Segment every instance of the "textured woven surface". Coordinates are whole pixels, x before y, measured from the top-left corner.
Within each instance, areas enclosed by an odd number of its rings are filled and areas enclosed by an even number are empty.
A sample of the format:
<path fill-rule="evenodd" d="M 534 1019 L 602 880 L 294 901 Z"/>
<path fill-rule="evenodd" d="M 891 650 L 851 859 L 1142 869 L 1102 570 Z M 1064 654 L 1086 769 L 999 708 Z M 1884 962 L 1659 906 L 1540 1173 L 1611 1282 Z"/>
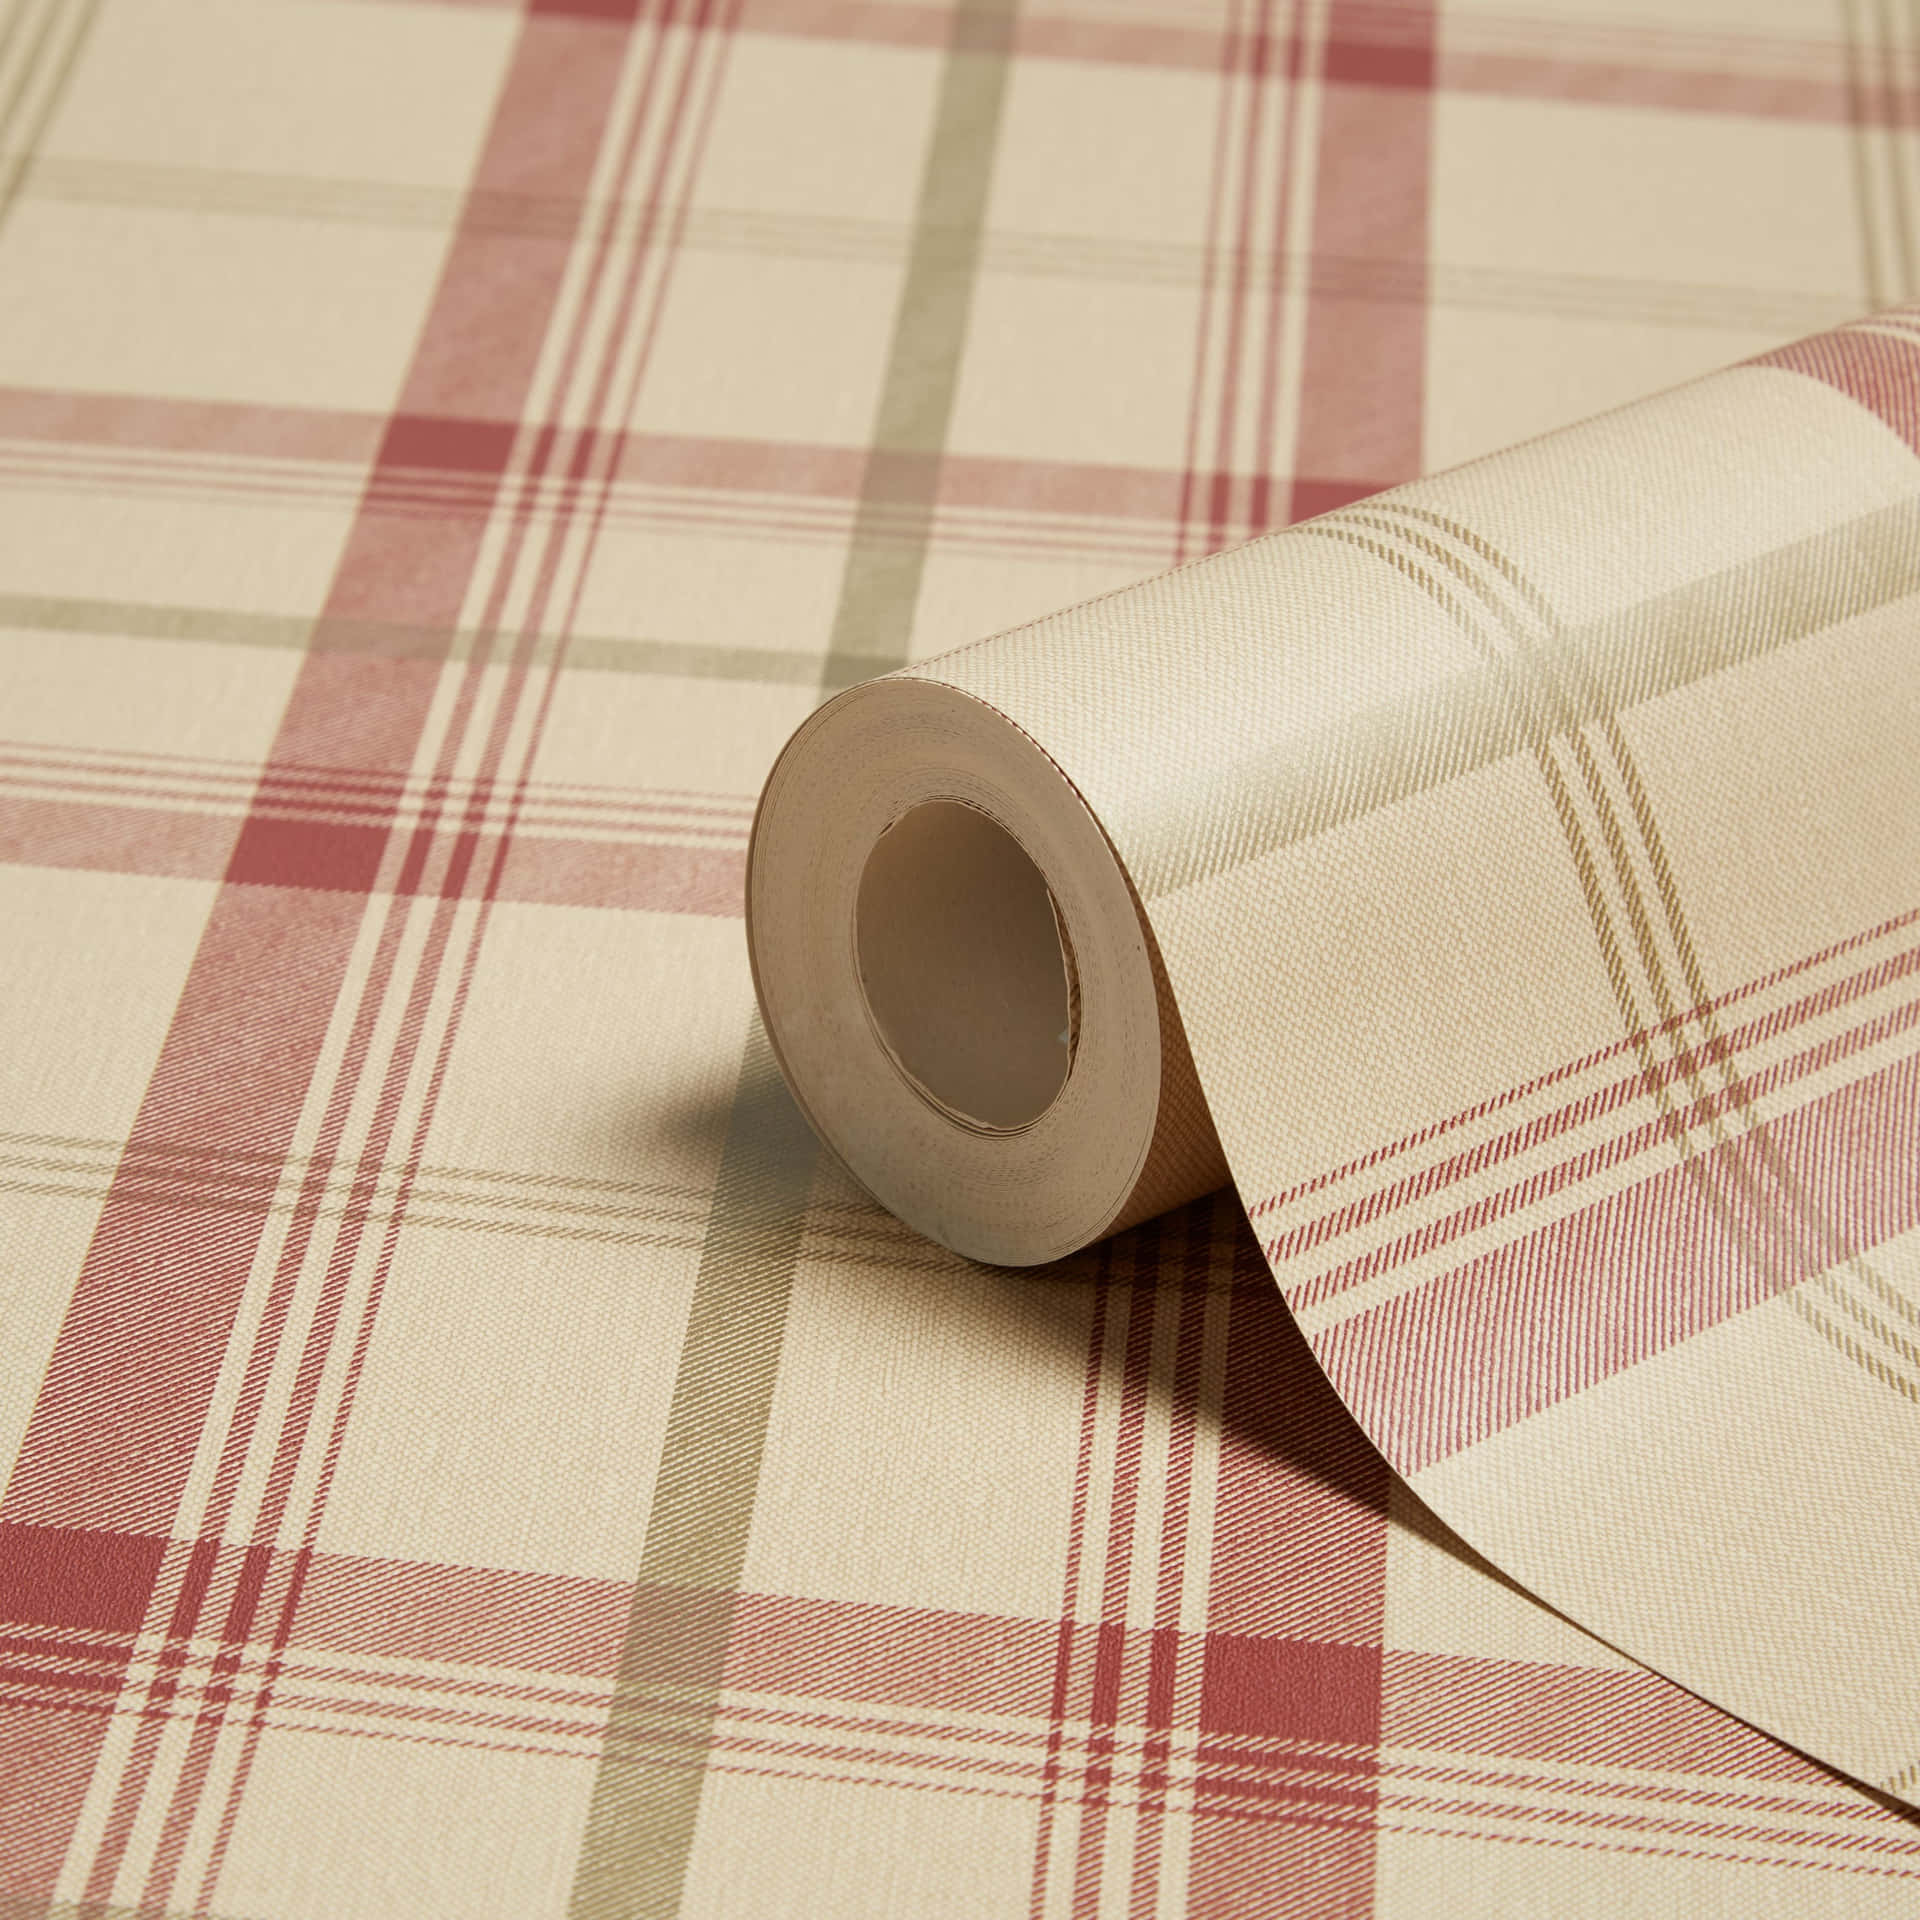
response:
<path fill-rule="evenodd" d="M 1890 8 L 1549 8 L 829 3 L 145 5 L 19 0 L 0 16 L 0 1088 L 0 1617 L 0 1913 L 267 1916 L 1900 1913 L 1920 1912 L 1920 1836 L 1904 1818 L 1588 1640 L 1486 1571 L 1390 1480 L 1310 1364 L 1236 1207 L 1207 1202 L 1039 1277 L 967 1269 L 890 1223 L 813 1149 L 755 1029 L 737 910 L 746 820 L 772 753 L 824 691 L 1915 293 L 1914 33 Z"/>
<path fill-rule="evenodd" d="M 826 738 L 841 712 L 951 688 L 1043 748 L 1099 817 L 1145 899 L 1221 1143 L 1286 1300 L 1337 1391 L 1393 1467 L 1495 1564 L 1587 1628 L 1730 1710 L 1859 1778 L 1911 1799 L 1920 1776 L 1911 1487 L 1920 1482 L 1920 1012 L 1911 991 L 1920 903 L 1920 314 L 1897 308 L 942 656 L 843 697 L 801 736 Z M 1062 1102 L 1031 1134 L 1024 1213 L 1050 1204 L 1042 1126 L 1096 1132 L 1092 1095 Z M 778 939 L 758 924 L 781 762 L 757 831 L 748 912 L 761 980 Z M 914 1142 L 936 1203 L 965 1190 L 964 1146 Z M 816 816 L 862 805 L 844 747 L 824 753 Z M 904 1219 L 946 1236 L 830 1125 L 826 1136 Z M 771 998 L 766 1013 L 808 1112 L 815 1090 Z M 884 1060 L 850 1105 L 870 1111 L 899 1077 Z M 866 850 L 837 823 L 800 843 Z M 902 1091 L 901 1138 L 926 1102 Z"/>

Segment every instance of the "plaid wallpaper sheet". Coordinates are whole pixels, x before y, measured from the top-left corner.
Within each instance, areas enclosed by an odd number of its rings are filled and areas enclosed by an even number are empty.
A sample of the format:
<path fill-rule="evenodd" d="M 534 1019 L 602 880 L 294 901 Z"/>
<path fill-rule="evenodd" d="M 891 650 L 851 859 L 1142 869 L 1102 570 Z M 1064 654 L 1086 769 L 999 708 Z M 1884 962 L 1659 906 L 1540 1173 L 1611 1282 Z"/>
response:
<path fill-rule="evenodd" d="M 1920 26 L 1892 4 L 1359 5 L 1359 0 L 571 0 L 13 0 L 0 16 L 0 917 L 0 1916 L 282 1916 L 1920 1914 L 1920 1831 L 1907 1816 L 1638 1669 L 1504 1583 L 1393 1482 L 1316 1372 L 1234 1202 L 1203 1202 L 1039 1275 L 972 1269 L 894 1224 L 812 1145 L 757 1030 L 738 915 L 746 825 L 772 754 L 823 692 L 1919 291 Z"/>

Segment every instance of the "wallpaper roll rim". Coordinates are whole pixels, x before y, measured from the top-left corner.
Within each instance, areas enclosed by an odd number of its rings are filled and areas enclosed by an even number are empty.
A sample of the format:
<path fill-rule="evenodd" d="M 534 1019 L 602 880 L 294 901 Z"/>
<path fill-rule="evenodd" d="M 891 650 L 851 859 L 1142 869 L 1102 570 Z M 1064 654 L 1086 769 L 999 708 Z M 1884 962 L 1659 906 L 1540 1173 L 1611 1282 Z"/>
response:
<path fill-rule="evenodd" d="M 1846 328 L 851 690 L 803 723 L 767 781 L 749 851 L 748 936 L 766 1026 L 797 1099 L 850 1169 L 907 1222 L 975 1258 L 1048 1259 L 1233 1177 L 1285 1297 L 1337 1392 L 1390 1463 L 1468 1541 L 1550 1605 L 1674 1680 L 1891 1795 L 1920 1802 L 1920 1607 L 1900 1578 L 1920 1544 L 1900 1491 L 1920 1470 L 1920 1060 L 1912 1005 L 1920 780 L 1920 316 L 1896 312 Z M 972 809 L 1008 833 L 1044 881 L 1058 951 L 1033 895 L 1003 953 L 971 909 L 895 944 L 861 879 L 889 830 L 939 804 Z M 982 1125 L 913 1072 L 912 967 L 969 980 L 1035 1048 L 1044 1010 L 1077 993 L 1058 1099 L 1028 1120 L 1054 1069 L 1034 1056 L 1010 1126 Z M 965 818 L 922 815 L 916 846 L 980 847 L 977 874 L 1027 886 Z M 908 881 L 899 903 L 908 921 L 957 887 Z"/>
<path fill-rule="evenodd" d="M 951 1249 L 992 1265 L 1042 1264 L 1226 1184 L 1227 1170 L 1205 1109 L 1152 932 L 1112 845 L 1069 780 L 1039 746 L 984 701 L 936 682 L 891 677 L 846 689 L 797 730 L 764 788 L 748 849 L 747 922 L 755 985 L 776 1059 L 815 1130 L 892 1211 Z M 941 804 L 966 806 L 1009 836 L 1039 870 L 1073 977 L 1073 1054 L 1058 1095 L 1031 1123 L 1013 1129 L 970 1124 L 914 1080 L 881 1033 L 862 979 L 855 902 L 870 854 L 900 822 Z M 815 808 L 823 789 L 836 796 L 828 832 Z"/>

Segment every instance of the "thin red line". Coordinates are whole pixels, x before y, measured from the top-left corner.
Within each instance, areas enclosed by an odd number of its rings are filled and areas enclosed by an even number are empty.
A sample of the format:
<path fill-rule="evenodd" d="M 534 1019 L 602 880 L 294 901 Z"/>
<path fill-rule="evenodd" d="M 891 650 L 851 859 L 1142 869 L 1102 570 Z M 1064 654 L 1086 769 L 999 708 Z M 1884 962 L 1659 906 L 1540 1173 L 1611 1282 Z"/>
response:
<path fill-rule="evenodd" d="M 1360 1157 L 1248 1207 L 1249 1218 L 1255 1218 L 1420 1146 L 1615 1058 L 1640 1050 L 1651 1040 L 1670 1038 L 1691 1022 L 1704 1019 L 1859 948 L 1920 922 L 1920 908 L 1914 908 L 1790 963 L 1554 1069 Z"/>
<path fill-rule="evenodd" d="M 1687 1050 L 1643 1073 L 1630 1074 L 1466 1152 L 1453 1155 L 1349 1205 L 1314 1218 L 1268 1244 L 1269 1258 L 1289 1261 L 1316 1246 L 1500 1164 L 1566 1132 L 1652 1097 L 1681 1080 L 1737 1074 L 1740 1055 L 1920 971 L 1920 948 L 1911 948 L 1714 1038 L 1697 1051 Z M 1741 1087 L 1724 1085 L 1701 1094 L 1655 1123 L 1656 1134 L 1673 1139 L 1722 1114 L 1745 1098 Z M 1322 1280 L 1305 1281 L 1296 1291 L 1301 1302 L 1316 1301 L 1339 1290 Z M 1611 1156 L 1613 1141 L 1592 1151 Z"/>
<path fill-rule="evenodd" d="M 257 797 L 251 807 L 237 794 L 196 794 L 165 786 L 99 778 L 83 785 L 0 773 L 0 793 L 9 788 L 53 788 L 52 792 L 30 797 L 63 807 L 97 808 L 112 815 L 128 811 L 193 820 L 259 818 L 312 821 L 350 826 L 363 822 L 383 827 L 393 823 L 396 813 L 416 803 L 424 815 L 438 811 L 444 795 L 409 796 L 391 806 L 368 800 L 322 797 L 310 800 L 296 793 Z M 745 844 L 750 823 L 744 816 L 721 826 L 674 818 L 678 814 L 712 817 L 713 811 L 677 807 L 639 808 L 627 802 L 578 799 L 563 803 L 531 801 L 519 824 L 523 831 L 621 834 L 637 838 L 670 834 Z M 483 815 L 479 826 L 435 827 L 439 833 L 470 832 L 489 839 L 507 835 L 505 816 L 491 821 Z M 146 803 L 132 810 L 118 803 L 130 800 Z"/>
<path fill-rule="evenodd" d="M 1032 521 L 1046 513 L 1063 518 L 1090 517 L 1089 509 L 1009 507 L 1001 510 L 935 501 L 928 524 L 930 538 L 942 549 L 1142 563 L 1151 568 L 1164 563 L 1164 550 L 1158 541 L 1121 527 L 1034 531 Z M 684 530 L 718 539 L 779 539 L 816 543 L 843 541 L 850 519 L 849 507 L 837 501 L 806 518 L 792 508 L 783 513 L 746 507 L 731 510 L 703 503 L 697 495 L 730 493 L 730 488 L 691 486 L 683 490 L 697 497 L 680 505 L 642 500 L 608 512 L 608 523 L 626 528 Z M 150 489 L 201 502 L 294 503 L 331 507 L 331 497 L 289 487 L 224 486 L 159 475 L 146 483 Z M 453 501 L 387 490 L 367 506 L 369 512 L 392 520 L 486 524 L 492 517 L 481 501 Z M 529 501 L 522 510 L 529 524 L 558 518 L 578 504 L 552 492 Z M 100 484 L 84 475 L 63 478 L 34 475 L 38 488 L 94 497 Z M 1158 516 L 1143 512 L 1114 518 L 1147 522 Z"/>
<path fill-rule="evenodd" d="M 530 744 L 510 804 L 508 825 L 499 842 L 480 894 L 480 920 L 469 942 L 381 1249 L 366 1308 L 362 1314 L 307 1520 L 302 1552 L 276 1628 L 270 1670 L 276 1667 L 289 1641 L 307 1565 L 311 1562 L 381 1296 L 395 1256 L 406 1200 L 419 1168 L 492 905 L 497 897 L 513 826 L 525 805 L 532 750 Z M 632 171 L 650 115 L 655 81 L 666 65 L 670 34 L 679 29 L 690 34 L 645 200 L 645 218 L 632 243 L 632 261 L 606 341 L 587 412 L 589 420 L 604 418 L 614 361 L 631 328 L 635 290 L 653 252 L 652 237 L 666 191 L 713 19 L 710 0 L 700 0 L 690 22 L 679 21 L 670 0 L 658 26 L 660 45 L 650 66 L 616 171 L 623 181 Z M 467 815 L 469 827 L 478 820 L 502 764 L 521 687 L 525 683 L 567 534 L 564 523 L 551 535 L 537 572 L 533 595 L 509 671 L 509 687 L 496 709 L 492 731 L 484 751 L 482 775 L 473 787 Z M 598 287 L 612 257 L 613 216 L 610 210 L 599 235 L 595 259 L 554 391 L 566 396 L 598 303 Z M 422 960 L 407 1020 L 406 1062 L 409 1070 L 453 923 L 454 904 L 447 897 L 437 911 L 432 954 Z M 271 1699 L 274 1680 L 271 1670 L 256 1692 L 245 1748 L 223 1815 L 214 1866 L 206 1883 L 211 1890 L 258 1742 L 260 1726 Z M 695 113 L 694 152 L 704 149 L 734 23 L 731 15 L 724 20 L 710 66 L 704 103 Z M 564 641 L 546 671 L 530 738 L 538 740 L 550 711 L 564 650 Z M 299 1453 L 288 1437 L 294 1424 L 291 1418 L 282 1429 L 282 1450 L 274 1469 L 279 1504 L 283 1506 Z M 309 1362 L 311 1385 L 306 1397 L 310 1410 L 332 1333 Z M 389 1081 L 391 1126 L 408 1076 L 396 1073 Z M 502 566 L 496 595 L 504 595 L 512 569 L 511 559 Z M 576 451 L 574 480 L 583 478 L 580 465 L 590 441 L 583 439 Z M 335 1253 L 342 1291 L 350 1261 Z M 645 366 L 652 330 L 643 335 L 638 364 Z M 665 258 L 673 258 L 680 229 L 676 221 Z M 589 552 L 597 532 L 597 520 L 586 533 Z M 497 606 L 489 606 L 487 625 L 498 622 Z M 464 892 L 464 875 L 451 892 Z"/>
<path fill-rule="evenodd" d="M 330 1173 L 399 947 L 402 914 L 389 914 L 355 1019 L 344 1063 L 329 1097 L 318 1153 L 310 1164 L 242 1386 L 240 1402 L 218 1465 L 208 1516 L 210 1538 L 223 1532 L 245 1452 L 259 1417 L 269 1367 L 285 1328 L 295 1282 L 310 1243 L 321 1179 Z M 283 1466 L 288 1432 L 303 1428 L 302 1405 L 309 1405 L 319 1376 L 312 1360 L 314 1334 L 325 1340 L 337 1316 L 352 1255 L 335 1247 L 302 1369 L 255 1534 L 256 1542 L 273 1538 L 288 1476 Z M 184 1772 L 173 1793 L 150 1880 L 164 1890 L 173 1878 L 210 1757 L 215 1722 L 206 1715 L 196 1727 Z M 400 1098 L 395 1081 L 410 1058 L 423 1006 L 416 988 L 409 1033 L 404 1031 L 373 1127 L 382 1149 Z M 224 1649 L 249 1638 L 257 1588 L 250 1586 L 236 1596 L 223 1628 L 220 1664 L 231 1667 L 235 1656 Z M 127 1836 L 121 1831 L 97 1852 L 90 1885 L 101 1899 L 110 1891 Z M 470 661 L 442 759 L 449 772 L 452 741 L 463 728 L 479 662 Z M 558 283 L 530 288 L 529 315 L 544 325 Z M 136 1764 L 122 1777 L 121 1798 L 144 1793 L 148 1769 Z M 443 288 L 437 313 L 446 314 L 460 299 Z M 229 1805 L 230 1814 L 246 1777 L 244 1759 Z M 532 44 L 531 25 L 516 50 L 517 62 Z M 342 1237 L 357 1246 L 357 1231 L 348 1225 Z M 291 1587 L 297 1593 L 301 1563 L 295 1562 Z M 521 361 L 522 378 L 531 375 L 532 361 Z M 443 926 L 451 909 L 443 904 L 437 916 Z M 425 339 L 433 340 L 435 320 L 429 318 Z M 207 1885 L 218 1878 L 217 1858 Z"/>
<path fill-rule="evenodd" d="M 831 530 L 860 491 L 860 449 L 838 445 L 578 428 L 569 430 L 586 452 L 614 462 L 615 498 L 631 493 L 757 496 L 819 505 L 817 520 L 741 519 L 739 525 L 758 531 L 770 526 Z M 1179 463 L 1167 467 L 1059 461 L 1019 454 L 950 456 L 942 462 L 933 506 L 942 514 L 999 517 L 1006 538 L 1037 514 L 1064 520 L 1136 522 L 1150 529 L 1184 524 L 1183 499 L 1192 482 L 1196 421 L 1190 414 L 1187 450 Z M 126 471 L 150 485 L 174 483 L 166 462 L 200 408 L 180 406 L 180 421 L 168 411 L 179 403 L 143 400 L 106 403 L 125 408 L 119 416 L 90 411 L 57 432 L 45 422 L 31 436 L 74 450 L 107 445 L 147 453 L 149 460 Z M 502 458 L 456 470 L 431 469 L 388 460 L 356 483 L 352 496 L 369 510 L 398 501 L 444 502 L 454 511 L 469 497 L 484 502 L 505 477 Z M 254 433 L 297 437 L 309 430 L 306 412 L 263 405 L 246 409 Z M 1200 294 L 1203 306 L 1212 299 L 1218 271 L 1220 207 L 1211 205 Z M 68 397 L 0 387 L 0 435 L 23 436 L 22 422 L 7 420 L 7 408 Z M 564 475 L 543 474 L 534 484 L 532 512 L 546 494 L 570 505 L 579 488 Z M 1197 334 L 1191 408 L 1205 390 L 1204 356 L 1210 324 L 1203 315 Z M 226 455 L 203 454 L 178 484 L 191 485 L 198 466 L 208 470 L 199 484 L 213 490 Z M 1272 288 L 1285 282 L 1285 262 L 1254 276 L 1254 284 Z M 439 422 L 451 428 L 496 427 L 498 422 L 449 415 Z M 15 468 L 22 477 L 46 482 L 56 477 L 44 468 Z M 447 473 L 439 486 L 392 476 Z M 97 479 L 75 452 L 83 483 Z M 1231 90 L 1222 100 L 1221 115 L 1231 116 Z M 1225 144 L 1226 121 L 1220 118 L 1216 144 Z M 291 490 L 286 497 L 334 499 Z"/>
<path fill-rule="evenodd" d="M 59 756 L 49 756 L 39 763 L 83 774 L 101 766 L 163 778 L 169 765 L 182 767 L 181 779 L 196 777 L 256 787 L 269 780 L 277 784 L 393 795 L 398 802 L 428 797 L 444 797 L 471 783 L 467 775 L 448 782 L 436 775 L 414 776 L 387 773 L 377 768 L 332 769 L 286 761 L 221 760 L 152 750 L 136 754 L 63 743 Z M 749 821 L 757 803 L 752 799 L 694 790 L 529 779 L 524 783 L 529 793 L 595 796 L 624 794 L 641 795 L 662 810 L 712 816 L 735 815 Z M 28 755 L 40 750 L 39 743 L 0 739 L 0 763 L 35 764 Z M 710 803 L 658 805 L 691 801 Z"/>
<path fill-rule="evenodd" d="M 1737 1156 L 1753 1162 L 1750 1142 L 1719 1142 L 1690 1163 L 1666 1168 L 1332 1325 L 1316 1338 L 1316 1349 L 1343 1396 L 1402 1473 L 1417 1472 L 1794 1287 L 1840 1258 L 1863 1252 L 1920 1221 L 1920 1165 L 1905 1161 L 1920 1082 L 1920 1058 L 1910 1053 L 1799 1106 L 1767 1126 L 1772 1155 L 1794 1186 L 1817 1188 L 1809 1215 L 1835 1224 L 1814 1234 L 1762 1191 L 1735 1213 L 1709 1183 Z M 1645 1271 L 1670 1271 L 1685 1254 L 1697 1284 L 1633 1297 Z M 1830 1158 L 1837 1138 L 1850 1134 L 1865 1160 L 1842 1185 Z M 1530 1327 L 1531 1339 L 1519 1347 L 1498 1345 L 1493 1327 Z M 1423 1347 L 1420 1381 L 1393 1357 L 1412 1342 Z M 1902 1026 L 1920 1026 L 1920 1004 L 1902 1010 Z M 1566 1313 L 1569 1286 L 1581 1291 L 1579 1316 Z M 1445 1399 L 1418 1390 L 1436 1381 L 1446 1388 Z M 1623 1262 L 1620 1248 L 1636 1248 L 1638 1261 Z M 1467 1294 L 1479 1295 L 1480 1311 L 1463 1306 Z"/>
<path fill-rule="evenodd" d="M 362 1228 L 391 1140 L 453 930 L 456 907 L 471 855 L 456 846 L 437 901 L 354 1181 L 351 1202 L 359 1202 L 359 1221 L 348 1220 L 334 1246 L 286 1416 L 281 1423 L 253 1537 L 271 1541 L 280 1529 L 362 1242 Z M 227 1792 L 205 1885 L 209 1896 L 216 1885 L 290 1638 L 346 1422 L 417 1166 L 420 1133 L 431 1117 L 437 1073 L 403 1167 L 327 1445 L 326 1456 L 275 1624 L 265 1670 L 253 1690 L 242 1754 Z M 531 522 L 525 507 L 558 443 L 552 422 L 535 435 L 531 460 L 506 508 L 507 540 L 490 585 L 480 628 L 495 633 Z M 171 1886 L 203 1787 L 221 1719 L 209 1715 L 196 1727 L 194 1749 L 171 1807 L 150 1884 L 163 1892 Z M 524 679 L 528 641 L 517 643 L 469 792 L 465 823 L 471 828 L 480 796 L 489 794 Z M 478 646 L 467 661 L 444 734 L 434 777 L 437 791 L 452 797 L 453 775 L 490 661 Z M 554 392 L 566 396 L 610 246 L 611 215 L 603 219 Z M 359 1025 L 370 1026 L 384 998 L 404 918 L 397 910 L 384 927 L 375 983 L 362 1000 Z M 412 833 L 397 892 L 417 889 L 432 855 L 439 799 Z M 649 62 L 618 173 L 624 178 L 649 117 L 660 61 Z M 335 1089 L 357 1090 L 363 1053 L 355 1047 Z M 457 1028 L 457 1011 L 442 1038 L 442 1055 Z M 481 940 L 478 928 L 469 944 L 468 965 Z"/>
<path fill-rule="evenodd" d="M 1920 1000 L 1915 998 L 1746 1077 L 1739 1084 L 1704 1093 L 1684 1107 L 1655 1118 L 1412 1231 L 1385 1246 L 1291 1287 L 1288 1292 L 1302 1306 L 1333 1298 L 1407 1262 L 1605 1172 L 1612 1172 L 1663 1146 L 1671 1145 L 1743 1106 L 1795 1084 L 1868 1047 L 1920 1023 Z M 1444 1185 L 1475 1170 L 1469 1167 L 1450 1175 Z M 1629 1095 L 1639 1090 L 1627 1081 L 1620 1090 Z"/>
<path fill-rule="evenodd" d="M 1042 1771 L 1033 1867 L 1029 1895 L 1029 1920 L 1041 1920 L 1045 1910 L 1064 1742 L 1076 1647 L 1079 1603 L 1093 1468 L 1093 1452 L 1105 1365 L 1106 1306 L 1113 1258 L 1112 1242 L 1103 1242 L 1097 1251 L 1075 1468 L 1060 1612 L 1056 1627 L 1047 1742 Z"/>
<path fill-rule="evenodd" d="M 1159 1562 L 1144 1718 L 1149 1729 L 1143 1748 L 1141 1801 L 1136 1820 L 1130 1914 L 1133 1920 L 1152 1920 L 1158 1904 L 1173 1727 L 1177 1724 L 1183 1652 L 1179 1627 L 1185 1586 L 1199 1392 L 1214 1253 L 1215 1218 L 1212 1202 L 1189 1208 L 1185 1214 L 1176 1341 L 1172 1375 L 1166 1488 L 1159 1541 Z"/>

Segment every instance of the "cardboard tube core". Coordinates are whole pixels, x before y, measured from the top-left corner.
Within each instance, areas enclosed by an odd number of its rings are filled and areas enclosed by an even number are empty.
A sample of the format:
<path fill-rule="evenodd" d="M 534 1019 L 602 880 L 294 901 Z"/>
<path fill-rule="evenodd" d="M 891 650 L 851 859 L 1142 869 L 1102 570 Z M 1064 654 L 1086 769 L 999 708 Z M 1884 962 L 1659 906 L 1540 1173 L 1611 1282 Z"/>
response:
<path fill-rule="evenodd" d="M 935 800 L 910 808 L 881 833 L 862 869 L 855 910 L 855 939 L 861 988 L 876 1031 L 892 1061 L 918 1092 L 949 1114 L 976 1129 L 1007 1133 L 1032 1125 L 1056 1102 L 1071 1070 L 1074 1042 L 1072 964 L 1047 881 L 1019 841 L 983 810 L 958 801 Z"/>

